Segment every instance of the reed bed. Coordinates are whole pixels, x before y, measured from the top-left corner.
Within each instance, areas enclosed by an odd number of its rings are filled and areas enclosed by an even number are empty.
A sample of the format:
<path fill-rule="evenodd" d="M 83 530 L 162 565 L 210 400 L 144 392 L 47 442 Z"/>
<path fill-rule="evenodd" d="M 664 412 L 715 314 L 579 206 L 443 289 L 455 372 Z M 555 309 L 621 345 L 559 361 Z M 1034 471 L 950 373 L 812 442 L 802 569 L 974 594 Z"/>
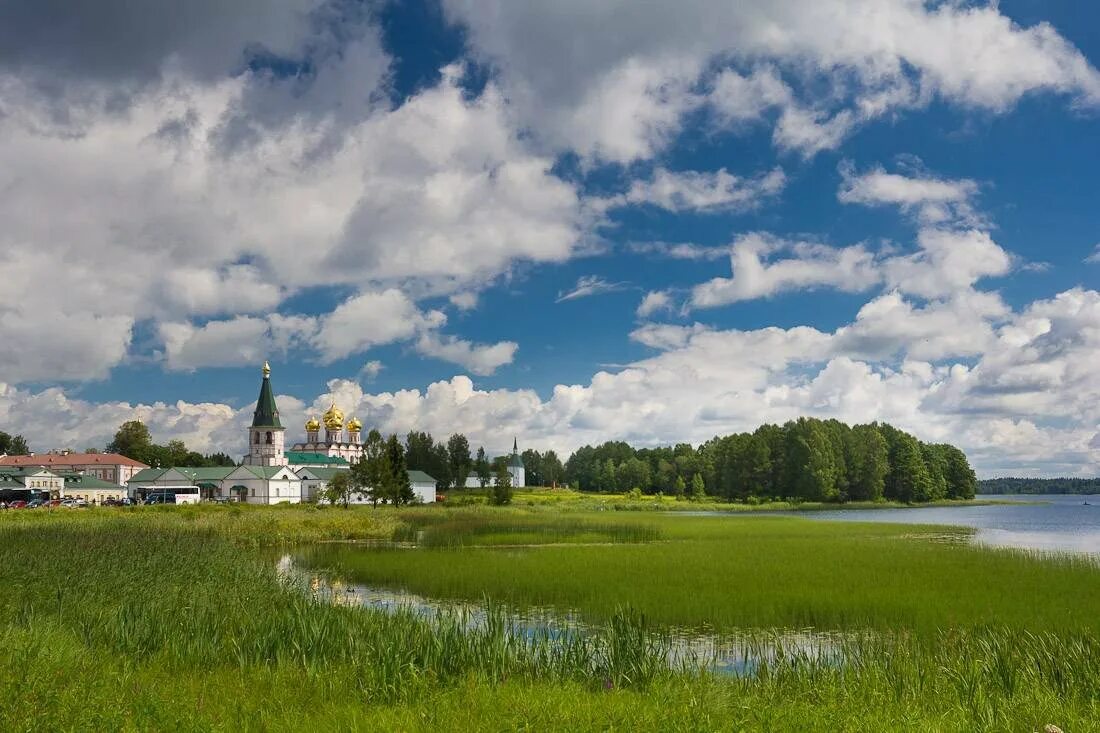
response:
<path fill-rule="evenodd" d="M 915 539 L 912 528 L 851 527 L 844 541 L 805 521 L 771 520 L 726 534 L 702 519 L 651 525 L 664 542 L 623 541 L 600 547 L 557 546 L 523 550 L 478 547 L 371 552 L 377 563 L 401 556 L 451 560 L 435 570 L 444 577 L 470 559 L 496 579 L 495 559 L 544 558 L 546 562 L 522 569 L 552 573 L 544 588 L 565 599 L 575 590 L 560 578 L 587 572 L 581 579 L 603 587 L 581 604 L 603 620 L 592 635 L 514 634 L 506 614 L 490 600 L 485 623 L 473 626 L 460 615 L 430 621 L 410 613 L 391 614 L 324 603 L 276 574 L 272 563 L 252 546 L 302 536 L 328 538 L 346 533 L 386 539 L 417 525 L 427 534 L 449 522 L 405 512 L 311 514 L 304 510 L 246 513 L 88 512 L 0 517 L 0 730 L 472 730 L 495 729 L 830 730 L 1039 730 L 1048 722 L 1070 731 L 1095 730 L 1100 716 L 1100 648 L 1094 626 L 1096 569 L 1085 564 L 963 548 Z M 699 671 L 698 659 L 670 666 L 665 624 L 644 607 L 666 602 L 682 589 L 675 577 L 720 586 L 741 563 L 755 565 L 764 580 L 756 590 L 757 616 L 776 627 L 785 616 L 827 618 L 862 632 L 847 635 L 835 651 L 784 649 L 763 629 L 747 638 L 761 662 L 737 679 Z M 890 603 L 858 595 L 879 583 L 896 595 L 883 567 L 916 589 Z M 622 595 L 614 579 L 639 562 L 639 572 L 620 581 L 633 586 L 633 600 L 601 614 L 599 597 Z M 793 578 L 807 580 L 815 573 L 825 576 L 795 602 L 778 591 Z M 743 588 L 725 587 L 724 603 L 742 610 L 755 601 Z M 953 623 L 981 597 L 989 616 Z M 805 575 L 767 575 L 795 559 L 808 567 Z M 505 512 L 496 532 L 469 525 L 485 536 L 508 534 L 515 512 Z M 672 602 L 667 614 L 682 621 L 701 606 Z M 841 586 L 815 606 L 806 600 L 828 583 Z M 890 620 L 876 631 L 864 622 L 873 609 Z M 977 587 L 969 597 L 960 591 L 960 578 Z M 927 610 L 952 601 L 964 611 Z M 599 525 L 606 517 L 579 518 Z M 416 565 L 402 567 L 417 579 Z"/>

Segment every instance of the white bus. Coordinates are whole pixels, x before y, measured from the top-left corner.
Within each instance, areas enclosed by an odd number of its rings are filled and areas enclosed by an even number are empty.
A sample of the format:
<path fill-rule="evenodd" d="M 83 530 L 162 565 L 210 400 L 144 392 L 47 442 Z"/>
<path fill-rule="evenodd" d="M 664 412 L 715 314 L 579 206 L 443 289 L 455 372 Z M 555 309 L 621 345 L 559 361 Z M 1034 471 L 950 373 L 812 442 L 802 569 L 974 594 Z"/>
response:
<path fill-rule="evenodd" d="M 199 504 L 201 496 L 199 486 L 157 486 L 149 489 L 144 498 L 145 504 L 172 504 L 176 505 L 191 504 Z"/>

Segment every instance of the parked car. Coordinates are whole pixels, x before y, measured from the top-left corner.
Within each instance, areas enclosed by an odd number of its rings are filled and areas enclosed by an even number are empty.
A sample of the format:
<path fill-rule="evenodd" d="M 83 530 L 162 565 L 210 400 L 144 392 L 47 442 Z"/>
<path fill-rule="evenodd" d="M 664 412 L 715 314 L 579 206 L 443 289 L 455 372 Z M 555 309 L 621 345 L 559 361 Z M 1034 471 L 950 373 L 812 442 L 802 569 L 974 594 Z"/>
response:
<path fill-rule="evenodd" d="M 27 502 L 25 508 L 31 509 L 40 507 L 44 505 L 44 502 L 37 500 L 32 500 Z"/>
<path fill-rule="evenodd" d="M 9 508 L 15 509 L 19 509 L 27 507 L 27 502 L 23 500 L 16 500 L 9 503 Z"/>

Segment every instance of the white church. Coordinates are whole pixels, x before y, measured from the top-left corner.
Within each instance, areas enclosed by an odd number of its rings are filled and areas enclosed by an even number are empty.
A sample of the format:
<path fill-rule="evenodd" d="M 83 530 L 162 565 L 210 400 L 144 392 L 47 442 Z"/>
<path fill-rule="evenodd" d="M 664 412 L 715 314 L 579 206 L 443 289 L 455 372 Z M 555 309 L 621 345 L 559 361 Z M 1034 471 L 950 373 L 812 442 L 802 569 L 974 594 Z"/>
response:
<path fill-rule="evenodd" d="M 256 504 L 295 503 L 315 501 L 336 473 L 349 470 L 350 464 L 362 458 L 364 447 L 361 440 L 362 423 L 353 417 L 345 423 L 343 411 L 333 403 L 323 416 L 324 440 L 320 434 L 322 423 L 313 416 L 305 423 L 306 441 L 285 449 L 285 428 L 282 424 L 270 380 L 271 367 L 265 362 L 262 370 L 263 378 L 251 424 L 247 429 L 248 451 L 238 467 L 195 468 L 181 467 L 143 469 L 128 482 L 130 497 L 141 498 L 151 492 L 198 487 L 205 498 L 220 498 Z M 436 480 L 422 471 L 409 470 L 409 478 L 414 493 L 420 503 L 436 502 Z M 525 487 L 525 471 L 515 438 L 508 467 L 514 487 Z M 467 479 L 467 487 L 479 487 L 479 480 L 474 476 Z"/>

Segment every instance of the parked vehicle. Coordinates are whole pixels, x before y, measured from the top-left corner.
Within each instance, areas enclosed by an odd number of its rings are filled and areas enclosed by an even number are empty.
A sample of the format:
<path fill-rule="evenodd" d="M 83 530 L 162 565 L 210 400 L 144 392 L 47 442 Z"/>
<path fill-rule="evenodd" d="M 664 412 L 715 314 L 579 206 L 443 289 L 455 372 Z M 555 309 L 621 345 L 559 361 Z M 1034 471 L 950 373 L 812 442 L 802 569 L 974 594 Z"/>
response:
<path fill-rule="evenodd" d="M 21 500 L 15 500 L 9 504 L 9 508 L 14 509 L 21 509 L 27 506 L 28 502 Z"/>

